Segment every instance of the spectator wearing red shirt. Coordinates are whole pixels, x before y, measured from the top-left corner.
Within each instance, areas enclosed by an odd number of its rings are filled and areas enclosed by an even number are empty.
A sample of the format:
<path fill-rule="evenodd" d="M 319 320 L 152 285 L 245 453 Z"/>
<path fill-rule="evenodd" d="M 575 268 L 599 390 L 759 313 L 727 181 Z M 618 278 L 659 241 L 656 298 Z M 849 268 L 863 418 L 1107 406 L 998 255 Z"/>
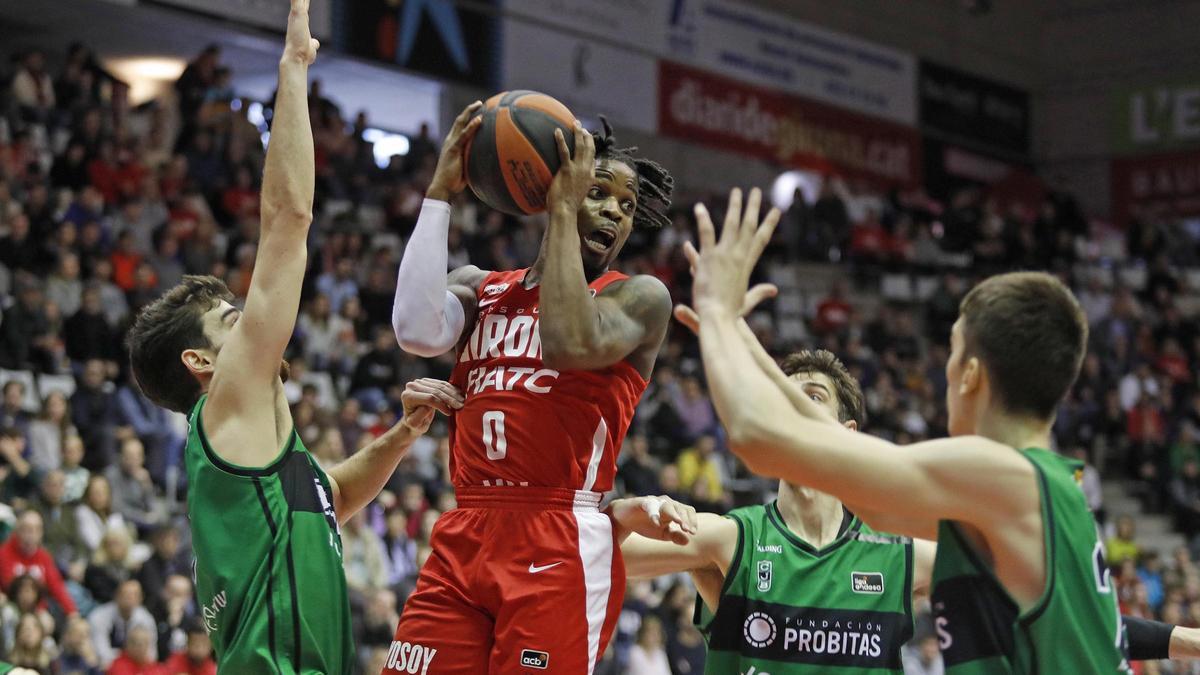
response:
<path fill-rule="evenodd" d="M 108 668 L 107 675 L 173 675 L 165 666 L 157 663 L 154 659 L 151 647 L 153 643 L 153 633 L 147 628 L 143 626 L 134 626 L 129 630 L 124 649 Z"/>
<path fill-rule="evenodd" d="M 114 142 L 108 139 L 101 141 L 96 158 L 89 162 L 87 170 L 90 184 L 102 193 L 105 203 L 112 205 L 116 203 L 120 194 L 119 183 L 119 169 L 116 158 L 116 151 Z"/>
<path fill-rule="evenodd" d="M 1177 340 L 1172 337 L 1164 341 L 1161 354 L 1156 362 L 1157 369 L 1168 377 L 1176 384 L 1185 384 L 1191 381 L 1191 374 L 1188 359 Z"/>
<path fill-rule="evenodd" d="M 7 588 L 16 577 L 26 574 L 37 580 L 67 615 L 77 614 L 77 608 L 69 593 L 50 553 L 42 546 L 43 536 L 43 522 L 41 516 L 35 511 L 27 511 L 19 517 L 14 534 L 0 548 L 0 587 Z"/>
<path fill-rule="evenodd" d="M 135 287 L 137 282 L 136 275 L 139 266 L 143 260 L 143 253 L 137 250 L 136 240 L 132 231 L 126 230 L 119 235 L 115 249 L 110 258 L 113 268 L 113 282 L 124 291 L 129 292 Z"/>
<path fill-rule="evenodd" d="M 814 328 L 816 332 L 824 334 L 841 332 L 849 322 L 854 309 L 845 299 L 846 291 L 845 282 L 837 278 L 833 283 L 828 297 L 821 301 L 817 308 Z"/>
<path fill-rule="evenodd" d="M 211 642 L 202 624 L 198 621 L 191 621 L 187 628 L 187 644 L 185 650 L 174 653 L 163 665 L 167 675 L 216 675 L 217 670 L 213 655 Z"/>

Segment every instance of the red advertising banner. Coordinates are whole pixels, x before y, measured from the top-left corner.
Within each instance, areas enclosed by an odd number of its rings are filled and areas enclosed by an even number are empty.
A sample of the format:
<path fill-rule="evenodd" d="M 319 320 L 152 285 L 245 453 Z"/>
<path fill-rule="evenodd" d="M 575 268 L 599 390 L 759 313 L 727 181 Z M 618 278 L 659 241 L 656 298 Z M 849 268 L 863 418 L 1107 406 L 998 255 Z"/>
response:
<path fill-rule="evenodd" d="M 1168 216 L 1185 217 L 1200 215 L 1200 150 L 1165 154 L 1119 158 L 1112 160 L 1111 177 L 1111 188 L 1114 218 L 1120 223 L 1126 224 L 1132 216 L 1141 211 L 1147 211 Z"/>
<path fill-rule="evenodd" d="M 778 93 L 675 63 L 659 61 L 659 131 L 665 135 L 766 159 L 783 165 L 816 170 L 867 181 L 879 187 L 912 186 L 920 180 L 920 136 L 914 129 L 795 96 Z"/>

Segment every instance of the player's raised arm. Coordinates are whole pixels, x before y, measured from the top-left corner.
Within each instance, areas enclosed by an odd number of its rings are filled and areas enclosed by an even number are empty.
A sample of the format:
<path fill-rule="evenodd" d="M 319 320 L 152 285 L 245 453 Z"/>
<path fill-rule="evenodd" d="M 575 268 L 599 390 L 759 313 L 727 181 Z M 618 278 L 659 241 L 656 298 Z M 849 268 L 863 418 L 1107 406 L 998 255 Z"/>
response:
<path fill-rule="evenodd" d="M 225 420 L 262 410 L 273 411 L 281 358 L 294 329 L 307 257 L 306 242 L 312 218 L 315 166 L 314 149 L 307 102 L 307 73 L 320 45 L 309 33 L 308 0 L 292 0 L 284 49 L 279 65 L 279 84 L 262 188 L 261 233 L 253 277 L 245 305 L 218 356 L 221 365 L 211 384 L 205 419 L 214 430 Z M 238 457 L 243 461 L 266 460 L 270 457 Z M 277 448 L 266 447 L 265 452 L 277 453 Z"/>
<path fill-rule="evenodd" d="M 575 156 L 571 155 L 561 131 L 555 130 L 561 165 L 551 185 L 548 200 L 550 207 L 548 231 L 546 237 L 547 256 L 541 284 L 540 327 L 544 361 L 548 367 L 563 369 L 595 369 L 607 367 L 627 357 L 638 348 L 650 344 L 657 346 L 665 336 L 671 309 L 670 295 L 664 284 L 655 277 L 642 275 L 629 279 L 611 292 L 595 297 L 590 293 L 580 252 L 579 209 L 585 198 L 596 186 L 594 137 L 577 122 L 574 132 Z M 606 219 L 616 221 L 633 214 L 619 204 L 615 195 L 609 195 L 599 208 Z"/>
<path fill-rule="evenodd" d="M 435 357 L 453 348 L 466 327 L 473 324 L 476 307 L 475 289 L 487 274 L 472 265 L 457 269 L 447 276 L 448 236 L 450 212 L 449 200 L 465 187 L 464 152 L 468 141 L 478 127 L 482 118 L 473 116 L 483 104 L 477 100 L 459 114 L 444 142 L 437 166 L 412 235 L 405 248 L 398 275 L 393 307 L 392 322 L 398 343 L 406 352 L 425 357 Z"/>
<path fill-rule="evenodd" d="M 743 217 L 740 191 L 734 191 L 720 241 L 716 239 L 711 219 L 702 205 L 696 206 L 701 248 L 697 262 L 694 295 L 699 316 L 702 354 L 714 404 L 728 432 L 733 450 L 752 471 L 823 491 L 842 499 L 852 511 L 885 507 L 897 516 L 919 520 L 950 519 L 980 524 L 1016 500 L 1038 498 L 1030 464 L 1005 446 L 975 436 L 928 442 L 902 448 L 890 442 L 823 422 L 824 409 L 803 397 L 791 401 L 760 367 L 739 333 L 738 321 L 751 270 L 771 235 L 779 213 L 773 209 L 759 228 L 758 213 L 762 193 L 753 190 Z M 954 495 L 974 494 L 976 499 L 964 500 Z"/>

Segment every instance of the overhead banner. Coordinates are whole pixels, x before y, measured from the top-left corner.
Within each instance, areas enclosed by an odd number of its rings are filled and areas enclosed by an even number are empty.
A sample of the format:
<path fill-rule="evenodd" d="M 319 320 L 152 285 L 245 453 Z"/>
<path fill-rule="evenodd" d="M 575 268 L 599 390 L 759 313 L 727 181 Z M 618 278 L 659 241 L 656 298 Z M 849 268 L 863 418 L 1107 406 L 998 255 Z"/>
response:
<path fill-rule="evenodd" d="M 1159 86 L 1128 91 L 1118 95 L 1115 102 L 1116 109 L 1114 135 L 1114 150 L 1125 153 L 1154 152 L 1200 146 L 1200 84 L 1195 82 Z"/>
<path fill-rule="evenodd" d="M 290 7 L 290 2 L 275 0 L 153 0 L 158 4 L 168 5 L 216 16 L 245 24 L 280 32 L 285 31 Z M 309 16 L 310 20 L 310 31 L 315 37 L 325 39 L 332 33 L 332 0 L 310 0 Z"/>
<path fill-rule="evenodd" d="M 1146 210 L 1161 212 L 1170 217 L 1189 217 L 1200 216 L 1200 149 L 1194 151 L 1113 159 L 1111 172 L 1113 208 L 1114 217 L 1121 223 L 1127 223 L 1132 216 L 1139 211 Z"/>
<path fill-rule="evenodd" d="M 924 60 L 920 64 L 920 73 L 918 83 L 920 124 L 923 130 L 935 132 L 961 142 L 976 144 L 982 149 L 990 149 L 1019 158 L 1029 157 L 1031 118 L 1028 92 Z"/>
<path fill-rule="evenodd" d="M 496 65 L 498 61 L 497 20 L 491 12 L 480 9 L 460 7 L 450 0 L 341 0 L 339 12 L 338 43 L 341 50 L 354 55 L 393 64 L 439 78 L 457 81 L 487 88 L 493 88 L 497 80 Z M 495 0 L 475 0 L 475 4 L 494 4 Z"/>
<path fill-rule="evenodd" d="M 649 132 L 657 130 L 657 64 L 656 59 L 584 37 L 577 37 L 515 19 L 507 19 L 503 25 L 503 74 L 500 87 L 506 90 L 529 89 L 540 91 L 559 99 L 579 117 L 594 119 L 599 114 L 605 115 L 617 128 L 630 127 Z"/>
<path fill-rule="evenodd" d="M 916 185 L 920 178 L 920 137 L 914 129 L 881 119 L 852 113 L 812 100 L 791 96 L 675 63 L 661 62 L 659 76 L 659 130 L 665 135 L 766 159 L 782 165 L 813 169 L 865 180 L 881 188 Z"/>
<path fill-rule="evenodd" d="M 775 13 L 745 6 L 733 0 L 617 0 L 602 2 L 592 0 L 505 0 L 505 10 L 512 17 L 542 23 L 655 56 L 728 76 L 746 82 L 908 125 L 916 125 L 916 59 L 910 54 Z"/>

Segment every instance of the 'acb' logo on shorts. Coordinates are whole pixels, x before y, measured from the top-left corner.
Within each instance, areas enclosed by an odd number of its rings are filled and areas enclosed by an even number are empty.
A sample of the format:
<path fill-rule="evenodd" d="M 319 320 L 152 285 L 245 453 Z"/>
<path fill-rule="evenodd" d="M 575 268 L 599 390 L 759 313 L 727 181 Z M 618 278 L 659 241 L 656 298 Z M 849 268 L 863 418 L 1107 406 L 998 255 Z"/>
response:
<path fill-rule="evenodd" d="M 541 669 L 547 669 L 550 655 L 546 652 L 527 649 L 521 652 L 520 662 L 522 666 L 530 668 Z"/>

